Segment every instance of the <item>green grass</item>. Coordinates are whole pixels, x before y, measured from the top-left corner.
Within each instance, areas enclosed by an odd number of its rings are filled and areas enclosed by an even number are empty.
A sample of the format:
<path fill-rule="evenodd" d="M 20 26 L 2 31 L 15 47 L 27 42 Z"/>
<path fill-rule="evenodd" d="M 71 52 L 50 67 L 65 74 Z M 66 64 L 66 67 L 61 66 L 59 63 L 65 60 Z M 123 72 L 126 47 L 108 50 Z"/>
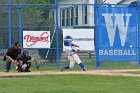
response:
<path fill-rule="evenodd" d="M 136 74 L 140 74 L 140 71 L 126 71 L 128 72 L 124 72 L 122 73 L 127 73 Z"/>
<path fill-rule="evenodd" d="M 97 69 L 139 69 L 140 67 L 134 64 L 132 64 L 129 62 L 101 62 L 101 64 L 100 68 Z M 32 66 L 30 70 L 33 71 L 44 71 L 48 70 L 46 71 L 50 70 L 53 71 L 60 70 L 63 66 L 68 65 L 69 65 L 69 61 L 67 60 L 66 62 L 60 63 L 60 67 L 58 70 L 56 67 L 56 63 L 41 63 L 40 65 L 40 69 L 38 70 L 36 69 L 34 64 L 32 64 Z M 95 59 L 93 58 L 89 59 L 91 58 L 86 58 L 88 59 L 82 59 L 82 61 L 87 69 L 96 69 L 95 64 Z M 0 72 L 3 72 L 5 69 L 5 61 L 4 63 L 1 59 L 0 62 Z M 69 70 L 81 70 L 81 69 L 77 63 L 75 63 L 75 67 Z M 11 71 L 15 71 L 15 68 L 13 64 Z"/>
<path fill-rule="evenodd" d="M 24 77 L 26 76 L 20 77 L 1 77 L 0 80 L 0 93 L 140 93 L 140 80 L 139 78 L 129 77 L 119 77 L 103 76 L 85 75 L 45 75 L 43 76 L 30 76 Z"/>
<path fill-rule="evenodd" d="M 130 62 L 101 62 L 100 70 L 101 69 L 139 69 L 140 67 L 140 66 L 137 65 Z"/>

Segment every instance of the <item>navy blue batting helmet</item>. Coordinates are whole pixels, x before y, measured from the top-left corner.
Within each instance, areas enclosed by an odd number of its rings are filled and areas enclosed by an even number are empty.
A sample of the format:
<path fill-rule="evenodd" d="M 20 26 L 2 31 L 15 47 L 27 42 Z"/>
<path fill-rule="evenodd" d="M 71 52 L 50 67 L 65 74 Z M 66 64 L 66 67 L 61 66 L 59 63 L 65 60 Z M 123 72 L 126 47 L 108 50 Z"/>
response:
<path fill-rule="evenodd" d="M 66 36 L 64 39 L 64 45 L 67 46 L 71 46 L 71 44 L 73 40 L 71 36 Z"/>

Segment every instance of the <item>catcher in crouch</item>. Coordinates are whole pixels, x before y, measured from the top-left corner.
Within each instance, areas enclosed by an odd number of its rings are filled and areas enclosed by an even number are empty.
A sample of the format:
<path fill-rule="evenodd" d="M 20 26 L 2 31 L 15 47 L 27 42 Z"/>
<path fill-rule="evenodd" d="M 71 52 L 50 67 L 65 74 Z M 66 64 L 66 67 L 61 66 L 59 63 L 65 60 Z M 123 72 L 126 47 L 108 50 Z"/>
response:
<path fill-rule="evenodd" d="M 87 70 L 84 65 L 81 61 L 79 57 L 76 53 L 76 51 L 80 50 L 78 45 L 72 43 L 73 40 L 71 36 L 66 36 L 64 39 L 64 48 L 66 53 L 68 57 L 69 62 L 70 60 L 70 65 L 69 66 L 65 66 L 60 70 L 63 71 L 66 69 L 73 68 L 76 61 L 77 64 L 79 64 L 79 66 L 83 69 L 81 70 L 86 71 Z"/>
<path fill-rule="evenodd" d="M 23 53 L 18 56 L 16 60 L 16 68 L 18 72 L 30 72 L 30 70 L 29 70 L 31 66 L 31 62 L 36 60 L 30 57 L 32 56 L 29 55 L 29 51 L 28 50 L 24 50 Z"/>

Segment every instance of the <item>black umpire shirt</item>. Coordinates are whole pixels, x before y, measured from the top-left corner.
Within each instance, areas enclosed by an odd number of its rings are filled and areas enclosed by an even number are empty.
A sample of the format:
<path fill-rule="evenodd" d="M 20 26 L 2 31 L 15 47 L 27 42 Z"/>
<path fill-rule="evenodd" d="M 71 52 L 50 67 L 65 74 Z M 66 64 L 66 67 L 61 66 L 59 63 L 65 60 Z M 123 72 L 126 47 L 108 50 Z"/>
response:
<path fill-rule="evenodd" d="M 21 49 L 17 50 L 13 47 L 12 47 L 10 48 L 9 48 L 6 54 L 6 55 L 11 57 L 11 58 L 15 60 L 21 52 Z"/>

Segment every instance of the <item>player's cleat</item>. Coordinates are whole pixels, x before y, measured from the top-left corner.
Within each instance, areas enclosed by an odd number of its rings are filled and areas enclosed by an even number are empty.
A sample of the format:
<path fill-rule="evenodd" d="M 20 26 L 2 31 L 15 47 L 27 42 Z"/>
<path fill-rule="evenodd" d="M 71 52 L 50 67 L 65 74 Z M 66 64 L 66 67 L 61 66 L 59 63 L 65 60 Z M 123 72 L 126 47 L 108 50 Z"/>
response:
<path fill-rule="evenodd" d="M 9 72 L 9 70 L 5 70 L 4 72 Z"/>
<path fill-rule="evenodd" d="M 29 70 L 24 70 L 24 72 L 32 72 Z"/>
<path fill-rule="evenodd" d="M 64 71 L 65 68 L 63 66 L 61 69 L 61 72 Z"/>
<path fill-rule="evenodd" d="M 17 70 L 17 72 L 23 72 L 23 70 Z"/>
<path fill-rule="evenodd" d="M 85 69 L 84 67 L 83 71 L 87 71 L 86 67 Z"/>

